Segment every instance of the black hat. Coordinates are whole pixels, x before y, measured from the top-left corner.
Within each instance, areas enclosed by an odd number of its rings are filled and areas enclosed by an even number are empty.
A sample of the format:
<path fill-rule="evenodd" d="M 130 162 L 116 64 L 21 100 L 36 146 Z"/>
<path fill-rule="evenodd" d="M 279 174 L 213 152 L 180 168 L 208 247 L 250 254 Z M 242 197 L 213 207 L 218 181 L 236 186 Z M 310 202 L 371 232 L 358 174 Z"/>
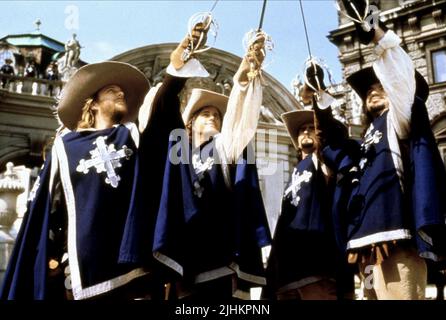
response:
<path fill-rule="evenodd" d="M 349 84 L 361 98 L 364 102 L 366 101 L 367 93 L 372 85 L 380 82 L 375 73 L 372 67 L 368 67 L 360 70 L 351 75 L 346 79 Z M 415 70 L 416 86 L 416 96 L 425 101 L 426 101 L 429 95 L 429 86 L 424 78 L 419 72 Z"/>
<path fill-rule="evenodd" d="M 314 111 L 310 110 L 296 110 L 288 112 L 282 114 L 281 117 L 288 131 L 289 135 L 296 150 L 299 150 L 298 137 L 300 128 L 305 124 L 310 123 L 314 124 Z"/>
<path fill-rule="evenodd" d="M 326 87 L 324 83 L 324 72 L 322 68 L 319 64 L 315 63 L 311 63 L 307 68 L 305 72 L 305 79 L 307 84 L 307 82 L 313 87 L 311 88 L 316 88 L 324 90 L 326 89 Z"/>

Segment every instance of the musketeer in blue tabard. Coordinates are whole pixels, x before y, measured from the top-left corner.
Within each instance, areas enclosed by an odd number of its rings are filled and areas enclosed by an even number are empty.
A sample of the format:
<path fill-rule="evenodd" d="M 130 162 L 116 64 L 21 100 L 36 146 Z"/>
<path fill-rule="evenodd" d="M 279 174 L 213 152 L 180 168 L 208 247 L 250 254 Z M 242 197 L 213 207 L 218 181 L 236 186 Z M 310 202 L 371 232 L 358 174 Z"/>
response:
<path fill-rule="evenodd" d="M 149 89 L 148 81 L 140 71 L 125 63 L 105 62 L 86 66 L 78 70 L 64 88 L 57 110 L 59 118 L 66 128 L 57 133 L 52 150 L 29 196 L 29 209 L 24 218 L 14 251 L 9 264 L 1 294 L 2 299 L 37 299 L 66 298 L 84 299 L 103 293 L 144 274 L 143 269 L 118 264 L 121 237 L 124 233 L 125 221 L 130 212 L 131 198 L 134 192 L 139 163 L 137 157 L 138 133 L 133 120 Z"/>
<path fill-rule="evenodd" d="M 104 62 L 85 66 L 79 69 L 65 86 L 57 110 L 60 119 L 66 128 L 57 133 L 52 150 L 30 195 L 29 209 L 25 216 L 5 278 L 1 294 L 1 299 L 153 299 L 162 298 L 164 285 L 158 274 L 157 262 L 153 258 L 151 249 L 155 219 L 158 209 L 170 131 L 183 121 L 181 117 L 171 118 L 171 112 L 179 109 L 179 94 L 190 74 L 167 74 L 161 86 L 157 86 L 158 91 L 149 92 L 143 107 L 140 111 L 140 132 L 134 123 L 149 88 L 148 80 L 139 70 L 129 64 L 117 62 Z M 173 57 L 178 56 L 184 49 L 185 39 L 173 53 Z M 195 63 L 202 76 L 207 74 L 199 64 Z"/>
<path fill-rule="evenodd" d="M 333 232 L 333 222 L 331 214 L 334 186 L 333 176 L 324 163 L 321 156 L 321 151 L 324 146 L 325 141 L 318 136 L 315 129 L 315 119 L 313 110 L 298 110 L 282 114 L 282 118 L 298 154 L 298 163 L 294 169 L 289 184 L 285 190 L 283 198 L 281 211 L 275 231 L 271 252 L 268 262 L 268 290 L 265 296 L 281 300 L 288 299 L 311 300 L 327 300 L 351 298 L 353 289 L 353 273 L 348 269 L 341 252 L 337 249 Z M 329 105 L 333 99 L 328 93 L 323 81 L 324 71 L 315 58 L 306 60 L 305 83 L 299 93 L 302 103 L 306 105 Z M 342 123 L 336 121 L 338 133 L 346 137 L 347 129 Z"/>
<path fill-rule="evenodd" d="M 334 217 L 337 221 L 337 239 L 343 242 L 349 255 L 349 262 L 358 264 L 361 276 L 365 279 L 373 274 L 373 288 L 366 287 L 367 298 L 390 299 L 423 299 L 425 295 L 426 279 L 426 265 L 424 259 L 440 260 L 444 258 L 445 234 L 445 210 L 446 174 L 430 126 L 425 103 L 428 96 L 428 87 L 423 77 L 415 71 L 411 59 L 400 46 L 401 39 L 392 31 L 383 32 L 385 28 L 381 22 L 370 31 L 372 35 L 362 30 L 363 38 L 375 41 L 378 59 L 371 68 L 362 69 L 349 77 L 347 81 L 363 100 L 364 110 L 370 122 L 361 144 L 348 140 L 341 139 L 332 134 L 326 134 L 329 146 L 323 151 L 325 161 L 338 176 L 337 194 L 339 202 L 335 206 Z M 331 111 L 317 109 L 316 114 L 322 131 L 331 132 Z"/>
<path fill-rule="evenodd" d="M 293 111 L 282 114 L 282 118 L 292 139 L 293 143 L 299 154 L 299 161 L 292 173 L 289 185 L 286 187 L 282 201 L 281 213 L 276 226 L 271 253 L 268 263 L 268 273 L 271 280 L 274 284 L 275 294 L 279 300 L 288 299 L 306 299 L 329 300 L 336 299 L 335 264 L 336 248 L 334 244 L 330 215 L 332 191 L 330 174 L 319 156 L 319 147 L 314 126 L 314 112 L 309 110 Z"/>
<path fill-rule="evenodd" d="M 254 155 L 248 152 L 247 145 L 255 133 L 262 99 L 262 86 L 260 82 L 260 72 L 249 75 L 250 69 L 250 55 L 264 49 L 260 46 L 245 57 L 234 79 L 234 86 L 229 97 L 208 90 L 194 89 L 182 116 L 188 132 L 177 140 L 172 136 L 170 159 L 167 161 L 161 203 L 157 219 L 154 252 L 156 258 L 176 272 L 178 276 L 175 285 L 176 298 L 206 300 L 239 298 L 250 299 L 249 288 L 265 285 L 265 279 L 261 248 L 270 244 L 270 233 L 261 194 Z"/>

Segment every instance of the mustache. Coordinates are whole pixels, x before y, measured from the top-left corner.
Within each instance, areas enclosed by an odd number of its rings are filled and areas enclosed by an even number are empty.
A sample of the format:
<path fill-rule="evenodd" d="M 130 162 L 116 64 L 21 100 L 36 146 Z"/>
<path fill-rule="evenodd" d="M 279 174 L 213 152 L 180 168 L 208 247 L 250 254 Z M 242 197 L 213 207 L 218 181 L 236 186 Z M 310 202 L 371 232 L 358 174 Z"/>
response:
<path fill-rule="evenodd" d="M 369 95 L 367 99 L 370 100 L 374 99 L 375 98 L 381 98 L 381 99 L 385 98 L 383 95 L 379 94 L 372 94 L 370 95 Z"/>
<path fill-rule="evenodd" d="M 117 98 L 116 97 L 115 102 L 118 101 L 127 102 L 124 97 L 119 97 L 121 98 Z"/>
<path fill-rule="evenodd" d="M 312 140 L 310 141 L 303 141 L 301 142 L 301 146 L 304 148 L 315 147 L 316 145 L 314 141 Z"/>
<path fill-rule="evenodd" d="M 375 109 L 382 109 L 386 107 L 386 105 L 382 103 L 378 104 L 374 105 L 376 104 L 372 105 L 371 105 L 368 107 Z"/>

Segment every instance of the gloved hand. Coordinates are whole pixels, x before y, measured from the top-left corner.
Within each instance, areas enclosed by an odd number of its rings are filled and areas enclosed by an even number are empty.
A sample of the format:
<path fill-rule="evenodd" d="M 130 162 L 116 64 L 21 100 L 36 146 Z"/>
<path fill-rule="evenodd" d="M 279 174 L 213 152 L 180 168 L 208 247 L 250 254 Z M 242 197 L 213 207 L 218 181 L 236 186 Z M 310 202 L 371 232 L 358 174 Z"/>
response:
<path fill-rule="evenodd" d="M 355 27 L 358 35 L 359 40 L 362 44 L 366 45 L 373 41 L 373 40 L 375 36 L 375 28 L 371 27 L 373 28 L 369 31 L 367 33 L 359 23 L 355 23 Z M 383 22 L 379 21 L 378 22 L 378 27 L 384 31 L 385 33 L 388 29 Z"/>
<path fill-rule="evenodd" d="M 266 55 L 265 50 L 265 35 L 263 32 L 259 32 L 256 36 L 255 40 L 248 49 L 248 51 L 246 55 L 248 62 L 251 63 L 255 64 L 255 68 L 260 68 L 264 60 Z"/>
<path fill-rule="evenodd" d="M 324 83 L 324 72 L 322 68 L 316 63 L 311 60 L 309 65 L 305 71 L 305 75 L 304 84 L 300 87 L 299 93 L 300 101 L 307 105 L 313 102 L 314 104 L 313 98 L 319 91 L 327 89 Z"/>
<path fill-rule="evenodd" d="M 194 50 L 197 50 L 205 46 L 205 45 L 207 41 L 207 33 L 209 30 L 209 25 L 206 23 L 200 22 L 196 24 L 195 25 L 191 34 L 191 41 L 193 42 L 193 46 Z"/>
<path fill-rule="evenodd" d="M 175 69 L 178 70 L 182 67 L 184 66 L 185 61 L 183 61 L 182 57 L 185 50 L 187 49 L 190 42 L 190 37 L 186 36 L 171 54 L 170 57 L 170 61 Z"/>
<path fill-rule="evenodd" d="M 205 46 L 207 39 L 207 33 L 209 29 L 206 29 L 203 23 L 200 22 L 195 25 L 190 35 L 187 35 L 180 43 L 175 50 L 171 53 L 170 60 L 172 64 L 176 70 L 180 69 L 193 55 L 193 51 L 197 50 Z"/>
<path fill-rule="evenodd" d="M 245 64 L 249 66 L 249 69 L 247 73 L 248 80 L 254 79 L 259 73 L 266 55 L 265 47 L 266 35 L 262 32 L 258 32 L 254 41 L 249 47 L 242 64 Z"/>
<path fill-rule="evenodd" d="M 305 72 L 307 85 L 314 91 L 316 88 L 316 91 L 323 90 L 327 89 L 324 83 L 324 72 L 322 68 L 317 64 L 313 62 L 311 62 L 309 66 L 307 68 Z"/>
<path fill-rule="evenodd" d="M 341 0 L 341 1 L 343 5 L 343 9 L 345 9 L 347 15 L 353 18 L 361 21 L 367 15 L 365 11 L 367 8 L 367 1 L 365 0 Z"/>
<path fill-rule="evenodd" d="M 341 0 L 345 14 L 349 16 L 357 21 L 352 21 L 354 22 L 358 37 L 361 43 L 367 45 L 374 39 L 375 35 L 375 23 L 374 19 L 378 19 L 378 16 L 372 18 L 371 15 L 373 14 L 372 7 L 378 9 L 377 3 L 372 2 L 374 1 L 369 2 L 369 12 L 366 12 L 367 6 L 367 0 Z M 378 20 L 378 25 L 383 31 L 387 31 L 387 29 L 383 23 Z M 362 21 L 362 23 L 358 22 L 358 21 Z"/>

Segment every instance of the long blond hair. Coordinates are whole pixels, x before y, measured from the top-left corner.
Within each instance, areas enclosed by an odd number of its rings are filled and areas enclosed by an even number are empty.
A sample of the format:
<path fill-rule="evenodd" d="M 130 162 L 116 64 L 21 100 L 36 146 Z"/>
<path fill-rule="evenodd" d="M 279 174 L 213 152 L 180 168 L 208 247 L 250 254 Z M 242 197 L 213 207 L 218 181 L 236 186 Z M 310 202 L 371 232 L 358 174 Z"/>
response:
<path fill-rule="evenodd" d="M 189 141 L 190 143 L 192 140 L 193 128 L 193 124 L 196 119 L 198 115 L 198 111 L 197 113 L 194 113 L 194 114 L 191 118 L 187 123 L 185 126 L 188 135 Z"/>
<path fill-rule="evenodd" d="M 95 124 L 95 113 L 92 109 L 92 107 L 95 101 L 96 101 L 95 97 L 91 97 L 86 100 L 84 105 L 82 109 L 82 113 L 81 118 L 78 123 L 77 126 L 78 129 L 84 129 L 93 128 Z"/>

